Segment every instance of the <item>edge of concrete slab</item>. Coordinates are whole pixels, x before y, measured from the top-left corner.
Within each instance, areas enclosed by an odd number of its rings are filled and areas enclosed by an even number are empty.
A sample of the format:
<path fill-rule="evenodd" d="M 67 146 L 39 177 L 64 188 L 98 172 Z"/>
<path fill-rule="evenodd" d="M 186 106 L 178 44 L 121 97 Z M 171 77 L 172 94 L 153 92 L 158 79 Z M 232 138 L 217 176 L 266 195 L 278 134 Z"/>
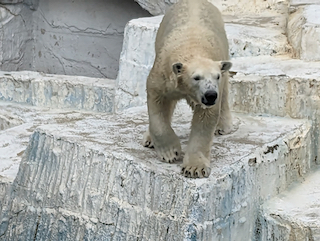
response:
<path fill-rule="evenodd" d="M 65 108 L 89 111 L 108 112 L 113 112 L 114 102 L 115 80 L 77 76 L 42 74 L 37 72 L 27 71 L 23 71 L 19 72 L 0 72 L 0 100 L 5 101 L 9 101 L 19 103 L 24 103 L 35 106 L 57 108 L 65 109 Z"/>

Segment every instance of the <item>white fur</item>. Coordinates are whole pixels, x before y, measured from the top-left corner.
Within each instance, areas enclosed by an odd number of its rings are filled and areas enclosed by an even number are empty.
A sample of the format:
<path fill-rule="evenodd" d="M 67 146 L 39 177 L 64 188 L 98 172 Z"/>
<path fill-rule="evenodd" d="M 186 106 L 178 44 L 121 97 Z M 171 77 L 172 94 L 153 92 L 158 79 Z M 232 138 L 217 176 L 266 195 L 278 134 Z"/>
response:
<path fill-rule="evenodd" d="M 171 127 L 171 119 L 177 100 L 185 98 L 194 111 L 190 136 L 182 167 L 183 175 L 189 177 L 208 177 L 210 173 L 210 152 L 213 138 L 217 125 L 219 134 L 231 132 L 231 116 L 228 103 L 228 71 L 231 66 L 230 62 L 225 61 L 229 59 L 228 44 L 221 15 L 217 8 L 205 0 L 181 0 L 170 8 L 164 17 L 157 34 L 156 43 L 156 58 L 147 80 L 147 97 L 149 117 L 149 129 L 145 134 L 143 140 L 143 146 L 154 147 L 161 159 L 166 162 L 173 162 L 181 157 L 181 150 L 180 141 Z M 208 90 L 217 92 L 217 98 L 213 105 L 204 104 L 202 100 Z"/>

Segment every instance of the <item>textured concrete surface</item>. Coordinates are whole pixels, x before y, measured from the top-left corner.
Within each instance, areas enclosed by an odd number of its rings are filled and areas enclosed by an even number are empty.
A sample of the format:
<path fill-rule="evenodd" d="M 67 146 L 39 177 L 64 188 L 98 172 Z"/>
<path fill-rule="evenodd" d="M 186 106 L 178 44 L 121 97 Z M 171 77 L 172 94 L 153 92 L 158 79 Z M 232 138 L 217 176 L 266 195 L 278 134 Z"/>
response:
<path fill-rule="evenodd" d="M 18 70 L 31 68 L 33 60 L 32 47 L 33 47 L 32 42 L 33 41 L 32 30 L 33 23 L 32 22 L 32 10 L 24 5 L 20 4 L 0 4 L 0 25 L 1 23 L 0 32 L 0 66 L 1 70 Z"/>
<path fill-rule="evenodd" d="M 131 0 L 123 0 L 120 5 L 117 0 L 94 0 L 89 2 L 83 1 L 77 1 L 45 0 L 33 1 L 29 0 L 19 4 L 13 4 L 7 1 L 3 2 L 0 7 L 1 21 L 1 41 L 0 68 L 7 71 L 28 70 L 38 71 L 53 74 L 77 75 L 93 77 L 115 78 L 117 74 L 119 58 L 122 46 L 124 28 L 127 22 L 133 18 L 149 16 L 149 13 L 142 9 L 138 4 Z"/>
<path fill-rule="evenodd" d="M 287 31 L 288 39 L 294 50 L 294 56 L 308 61 L 320 61 L 320 20 L 319 16 L 320 12 L 320 3 L 318 0 L 317 4 L 309 5 L 302 5 L 297 2 L 291 6 L 292 8 L 291 10 L 292 12 L 289 17 L 288 22 L 288 29 Z"/>
<path fill-rule="evenodd" d="M 304 181 L 294 183 L 288 190 L 273 198 L 265 203 L 261 212 L 262 216 L 261 219 L 265 222 L 261 231 L 262 240 L 271 240 L 272 238 L 282 240 L 320 240 L 320 169 L 316 169 L 313 173 L 308 176 Z"/>
<path fill-rule="evenodd" d="M 320 62 L 305 62 L 300 60 L 292 59 L 287 56 L 270 57 L 265 56 L 263 57 L 239 58 L 233 60 L 233 76 L 230 82 L 230 88 L 229 103 L 231 103 L 231 109 L 235 111 L 245 113 L 268 114 L 279 116 L 289 116 L 293 118 L 307 118 L 313 121 L 312 130 L 312 154 L 318 164 L 320 164 L 319 155 L 320 157 L 320 133 L 319 129 L 320 117 Z"/>
<path fill-rule="evenodd" d="M 231 15 L 235 15 L 250 14 L 250 15 L 259 13 L 258 15 L 264 14 L 277 13 L 282 13 L 287 11 L 288 5 L 288 1 L 283 0 L 267 1 L 262 0 L 252 1 L 249 5 L 247 0 L 229 0 L 228 2 L 220 0 L 208 0 L 213 3 L 223 12 Z M 164 14 L 166 9 L 170 6 L 179 0 L 134 0 L 141 5 L 141 7 L 149 11 L 153 15 L 157 15 Z"/>
<path fill-rule="evenodd" d="M 215 137 L 212 149 L 212 173 L 208 179 L 192 180 L 180 176 L 180 163 L 170 164 L 160 162 L 153 150 L 142 147 L 140 138 L 147 127 L 147 113 L 145 107 L 131 109 L 120 115 L 93 113 L 58 111 L 2 103 L 1 107 L 6 109 L 8 115 L 21 120 L 23 124 L 5 130 L 0 133 L 1 145 L 0 151 L 11 155 L 0 155 L 2 159 L 17 162 L 22 158 L 18 173 L 17 168 L 9 165 L 0 175 L 7 180 L 13 181 L 12 185 L 3 189 L 7 194 L 1 203 L 1 236 L 6 240 L 32 240 L 64 239 L 74 237 L 78 240 L 86 239 L 119 240 L 237 240 L 255 236 L 257 213 L 262 202 L 284 190 L 292 182 L 306 175 L 315 164 L 309 153 L 311 138 L 309 121 L 274 117 L 234 115 L 234 131 L 231 135 Z M 174 126 L 185 149 L 189 131 L 191 112 L 186 105 L 180 105 L 174 117 Z M 28 142 L 29 135 L 33 132 L 32 136 Z"/>
<path fill-rule="evenodd" d="M 36 72 L 26 71 L 21 71 L 19 72 L 0 72 L 0 100 L 9 101 L 37 106 L 50 107 L 65 109 L 73 109 L 103 112 L 112 112 L 114 104 L 114 80 L 106 79 L 94 78 L 79 76 L 68 76 L 44 74 Z"/>

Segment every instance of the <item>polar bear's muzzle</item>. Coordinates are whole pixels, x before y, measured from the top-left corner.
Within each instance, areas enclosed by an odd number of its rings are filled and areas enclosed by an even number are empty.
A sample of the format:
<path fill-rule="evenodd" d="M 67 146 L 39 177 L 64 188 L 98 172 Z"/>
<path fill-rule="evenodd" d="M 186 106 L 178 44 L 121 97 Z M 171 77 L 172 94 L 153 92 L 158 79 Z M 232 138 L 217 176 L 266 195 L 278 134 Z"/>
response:
<path fill-rule="evenodd" d="M 214 105 L 218 96 L 218 93 L 216 91 L 212 90 L 209 90 L 205 92 L 201 99 L 201 102 L 205 105 L 209 107 L 210 106 Z"/>

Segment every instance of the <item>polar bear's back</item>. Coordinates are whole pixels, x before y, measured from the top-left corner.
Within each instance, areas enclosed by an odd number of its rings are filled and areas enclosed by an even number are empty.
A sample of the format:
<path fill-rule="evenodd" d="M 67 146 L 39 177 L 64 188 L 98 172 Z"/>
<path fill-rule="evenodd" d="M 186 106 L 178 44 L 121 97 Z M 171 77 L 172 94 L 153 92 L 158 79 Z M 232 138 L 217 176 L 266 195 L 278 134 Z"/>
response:
<path fill-rule="evenodd" d="M 160 25 L 156 40 L 156 53 L 162 52 L 165 48 L 165 52 L 179 48 L 179 46 L 184 46 L 184 43 L 194 37 L 198 37 L 203 39 L 203 46 L 207 44 L 215 48 L 219 48 L 220 52 L 216 54 L 218 59 L 228 59 L 228 44 L 220 11 L 212 4 L 205 0 L 180 0 L 180 1 L 168 9 Z"/>

